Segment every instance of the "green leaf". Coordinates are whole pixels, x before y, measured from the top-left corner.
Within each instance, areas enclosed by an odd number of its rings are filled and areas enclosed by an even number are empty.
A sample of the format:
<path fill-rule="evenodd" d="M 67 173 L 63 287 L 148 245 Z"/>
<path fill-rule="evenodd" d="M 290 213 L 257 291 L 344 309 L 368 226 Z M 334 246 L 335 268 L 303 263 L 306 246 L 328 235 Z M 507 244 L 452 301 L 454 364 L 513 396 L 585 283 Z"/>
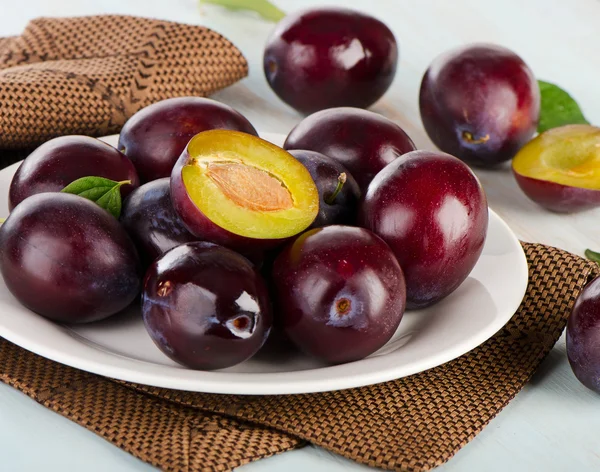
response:
<path fill-rule="evenodd" d="M 539 80 L 538 82 L 541 96 L 541 102 L 540 117 L 538 125 L 538 132 L 540 133 L 549 129 L 569 124 L 589 124 L 576 101 L 565 91 L 556 85 L 551 83 Z"/>
<path fill-rule="evenodd" d="M 120 187 L 127 184 L 131 184 L 130 180 L 121 181 L 119 182 L 100 177 L 88 176 L 76 180 L 64 188 L 62 192 L 78 195 L 94 202 L 112 214 L 115 218 L 119 218 L 121 211 L 122 201 L 121 196 Z"/>
<path fill-rule="evenodd" d="M 284 18 L 286 14 L 272 3 L 266 0 L 200 0 L 200 5 L 205 4 L 213 4 L 222 6 L 232 10 L 247 10 L 256 12 L 265 19 L 269 21 L 277 22 Z"/>
<path fill-rule="evenodd" d="M 600 253 L 593 251 L 589 249 L 586 249 L 585 252 L 585 256 L 590 260 L 595 262 L 600 263 Z"/>

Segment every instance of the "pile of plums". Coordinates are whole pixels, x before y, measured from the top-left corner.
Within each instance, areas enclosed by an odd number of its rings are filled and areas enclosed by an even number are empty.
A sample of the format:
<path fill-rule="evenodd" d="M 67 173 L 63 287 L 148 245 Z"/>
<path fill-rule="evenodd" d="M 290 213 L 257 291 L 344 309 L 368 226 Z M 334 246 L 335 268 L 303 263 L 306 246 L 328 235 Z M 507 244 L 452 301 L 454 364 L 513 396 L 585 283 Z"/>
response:
<path fill-rule="evenodd" d="M 440 152 L 416 151 L 413 142 L 399 126 L 375 113 L 352 107 L 326 109 L 308 116 L 290 132 L 282 148 L 259 138 L 250 122 L 232 108 L 209 99 L 189 97 L 160 101 L 138 112 L 124 125 L 117 149 L 98 140 L 81 136 L 59 137 L 44 144 L 27 157 L 16 172 L 10 187 L 10 215 L 0 229 L 0 268 L 8 288 L 22 304 L 41 315 L 58 322 L 77 323 L 96 321 L 117 314 L 141 296 L 141 312 L 149 335 L 167 356 L 194 369 L 221 369 L 249 359 L 262 347 L 272 330 L 301 350 L 327 363 L 344 363 L 364 358 L 379 349 L 395 334 L 405 310 L 430 306 L 453 292 L 470 273 L 481 253 L 486 238 L 488 211 L 484 192 L 473 172 L 459 159 Z M 132 183 L 120 187 L 125 202 L 119 220 L 88 198 L 59 191 L 74 180 L 88 175 Z"/>

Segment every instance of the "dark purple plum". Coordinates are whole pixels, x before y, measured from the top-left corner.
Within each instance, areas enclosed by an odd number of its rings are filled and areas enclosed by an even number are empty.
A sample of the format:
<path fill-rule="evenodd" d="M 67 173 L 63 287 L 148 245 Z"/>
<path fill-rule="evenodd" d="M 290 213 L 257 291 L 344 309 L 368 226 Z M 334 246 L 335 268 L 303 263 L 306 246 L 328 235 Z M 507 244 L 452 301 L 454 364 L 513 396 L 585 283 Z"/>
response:
<path fill-rule="evenodd" d="M 127 234 L 114 217 L 93 202 L 75 195 L 63 193 L 41 193 L 28 198 L 18 205 L 0 228 L 0 271 L 9 290 L 24 306 L 45 317 L 55 321 L 71 323 L 83 323 L 104 319 L 117 313 L 128 306 L 137 296 L 141 287 L 141 270 L 135 247 Z"/>
<path fill-rule="evenodd" d="M 249 359 L 260 349 L 267 339 L 272 323 L 272 317 L 266 285 L 251 263 L 242 256 L 226 248 L 208 242 L 192 242 L 175 247 L 162 255 L 150 266 L 146 274 L 142 299 L 143 319 L 148 332 L 155 343 L 167 356 L 181 364 L 194 369 L 209 370 L 229 367 Z"/>
<path fill-rule="evenodd" d="M 398 48 L 394 35 L 384 23 L 366 14 L 349 9 L 328 7 L 288 14 L 277 26 L 269 38 L 265 49 L 263 63 L 266 79 L 273 90 L 283 101 L 302 113 L 307 114 L 327 108 L 343 106 L 366 108 L 378 100 L 388 89 L 395 75 L 398 59 Z"/>
<path fill-rule="evenodd" d="M 97 139 L 91 137 L 74 135 L 54 138 L 41 145 L 28 156 L 17 170 L 12 180 L 9 191 L 9 207 L 11 211 L 17 205 L 26 198 L 32 195 L 45 192 L 59 192 L 69 184 L 80 178 L 88 176 L 98 176 L 117 181 L 131 180 L 131 185 L 121 185 L 121 192 L 124 197 L 140 184 L 135 168 L 126 156 L 111 146 Z"/>
<path fill-rule="evenodd" d="M 327 363 L 336 364 L 359 360 L 375 352 L 389 341 L 399 325 L 405 309 L 405 283 L 402 270 L 388 245 L 381 239 L 367 229 L 345 226 L 328 226 L 307 231 L 286 247 L 274 262 L 272 280 L 276 294 L 276 324 L 280 325 L 293 343 L 304 352 Z"/>
<path fill-rule="evenodd" d="M 415 145 L 406 133 L 395 123 L 379 114 L 360 109 L 343 107 L 320 111 L 305 118 L 290 132 L 284 144 L 286 150 L 302 149 L 316 151 L 336 160 L 346 167 L 364 191 L 375 175 L 388 164 L 400 156 L 415 149 Z"/>
<path fill-rule="evenodd" d="M 389 165 L 376 176 L 369 187 L 359 210 L 359 224 L 373 231 L 390 245 L 403 270 L 406 279 L 407 309 L 422 308 L 433 304 L 450 294 L 466 279 L 480 257 L 486 239 L 488 223 L 488 212 L 486 196 L 476 176 L 465 163 L 454 157 L 440 152 L 414 151 Z"/>
<path fill-rule="evenodd" d="M 420 92 L 420 109 L 422 121 L 429 136 L 438 148 L 476 166 L 490 167 L 512 158 L 533 136 L 536 130 L 540 111 L 540 97 L 538 84 L 532 72 L 522 59 L 512 51 L 499 46 L 487 44 L 476 44 L 451 50 L 437 57 L 427 70 L 422 80 Z"/>
<path fill-rule="evenodd" d="M 357 182 L 346 168 L 336 160 L 317 152 L 304 150 L 291 150 L 290 153 L 307 168 L 317 187 L 319 194 L 319 213 L 310 228 L 322 227 L 337 224 L 355 224 L 357 209 L 361 193 Z"/>
<path fill-rule="evenodd" d="M 600 277 L 596 277 L 584 288 L 578 296 L 568 320 L 566 331 L 566 344 L 568 360 L 573 371 L 578 380 L 584 385 L 595 392 L 600 393 Z"/>
<path fill-rule="evenodd" d="M 134 164 L 143 183 L 170 176 L 174 165 L 192 137 L 203 131 L 217 129 L 235 130 L 258 136 L 257 132 L 249 121 L 242 115 L 231 107 L 211 99 L 198 97 L 178 97 L 160 101 L 146 107 L 134 114 L 124 125 L 120 134 L 118 147 Z"/>
<path fill-rule="evenodd" d="M 178 217 L 172 205 L 170 194 L 170 178 L 162 178 L 145 184 L 133 191 L 125 201 L 120 219 L 123 226 L 127 231 L 134 242 L 143 260 L 147 266 L 157 257 L 168 250 L 183 243 L 199 240 L 189 232 Z"/>

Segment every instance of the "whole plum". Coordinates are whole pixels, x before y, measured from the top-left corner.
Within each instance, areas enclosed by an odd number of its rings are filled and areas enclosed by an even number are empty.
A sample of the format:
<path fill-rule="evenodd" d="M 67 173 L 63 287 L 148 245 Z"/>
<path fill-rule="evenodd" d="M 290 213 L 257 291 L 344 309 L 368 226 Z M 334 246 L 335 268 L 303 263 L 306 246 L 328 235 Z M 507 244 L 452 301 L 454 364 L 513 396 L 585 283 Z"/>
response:
<path fill-rule="evenodd" d="M 402 270 L 389 246 L 373 233 L 363 228 L 335 225 L 307 231 L 287 246 L 275 260 L 272 271 L 272 280 L 276 297 L 276 325 L 281 326 L 291 341 L 304 352 L 325 362 L 335 364 L 359 360 L 375 352 L 390 340 L 399 325 L 405 309 L 405 282 Z"/>
<path fill-rule="evenodd" d="M 307 114 L 327 108 L 346 106 L 367 108 L 379 99 L 389 87 L 395 75 L 398 59 L 398 49 L 395 37 L 385 24 L 369 15 L 349 9 L 325 7 L 289 14 L 278 24 L 268 40 L 264 53 L 263 64 L 266 79 L 273 90 L 282 100 L 300 112 Z"/>
<path fill-rule="evenodd" d="M 55 321 L 74 323 L 90 322 L 103 319 L 115 314 L 128 306 L 138 295 L 141 284 L 141 271 L 136 249 L 125 231 L 114 217 L 93 202 L 75 195 L 64 193 L 41 193 L 28 198 L 16 207 L 0 228 L 0 269 L 7 287 L 24 306 L 45 317 Z"/>
<path fill-rule="evenodd" d="M 426 307 L 449 295 L 466 279 L 480 257 L 486 239 L 488 223 L 488 212 L 486 196 L 476 176 L 465 163 L 454 157 L 440 152 L 414 151 L 389 165 L 378 174 L 369 187 L 359 211 L 359 223 L 374 232 L 389 244 L 403 269 L 406 280 L 407 307 L 411 309 Z"/>
<path fill-rule="evenodd" d="M 242 256 L 226 248 L 208 242 L 193 242 L 174 247 L 155 260 L 146 273 L 142 298 L 143 319 L 148 332 L 155 343 L 165 354 L 177 362 L 194 369 L 208 370 L 228 367 L 239 363 L 253 356 L 264 344 L 271 329 L 272 317 L 266 285 L 252 264 Z"/>

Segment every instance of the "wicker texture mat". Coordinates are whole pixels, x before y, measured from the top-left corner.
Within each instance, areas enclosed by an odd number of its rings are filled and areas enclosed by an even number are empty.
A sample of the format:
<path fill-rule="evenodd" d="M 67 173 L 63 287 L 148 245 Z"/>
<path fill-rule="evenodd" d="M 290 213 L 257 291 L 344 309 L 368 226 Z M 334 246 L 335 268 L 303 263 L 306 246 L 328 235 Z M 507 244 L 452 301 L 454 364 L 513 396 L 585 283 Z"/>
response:
<path fill-rule="evenodd" d="M 225 471 L 254 460 L 297 447 L 309 442 L 364 464 L 391 470 L 424 471 L 444 463 L 473 438 L 523 387 L 560 336 L 575 298 L 588 281 L 599 273 L 597 265 L 564 251 L 536 244 L 524 244 L 530 268 L 530 283 L 521 307 L 508 324 L 492 338 L 471 352 L 444 365 L 407 378 L 368 387 L 318 394 L 282 396 L 242 396 L 199 394 L 148 387 L 113 381 L 57 364 L 30 353 L 0 338 L 0 380 L 17 388 L 45 406 L 82 425 L 135 456 L 164 470 L 183 471 Z"/>
<path fill-rule="evenodd" d="M 248 65 L 240 51 L 225 38 L 208 28 L 129 16 L 102 15 L 87 17 L 63 18 L 41 18 L 30 22 L 21 36 L 0 39 L 0 150 L 31 148 L 53 137 L 68 134 L 83 134 L 101 136 L 115 133 L 133 113 L 155 101 L 178 96 L 206 96 L 230 85 L 247 75 Z"/>

